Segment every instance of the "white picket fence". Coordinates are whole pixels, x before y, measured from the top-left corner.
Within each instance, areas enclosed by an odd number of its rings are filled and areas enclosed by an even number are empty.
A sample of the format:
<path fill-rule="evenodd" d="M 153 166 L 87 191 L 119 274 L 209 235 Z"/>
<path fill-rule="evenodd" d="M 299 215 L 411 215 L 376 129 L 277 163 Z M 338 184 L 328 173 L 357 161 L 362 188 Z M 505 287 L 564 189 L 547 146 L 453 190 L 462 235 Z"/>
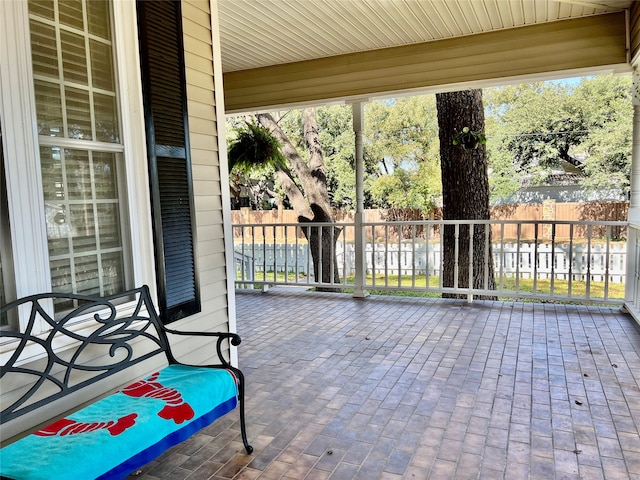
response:
<path fill-rule="evenodd" d="M 546 244 L 505 244 L 501 250 L 495 246 L 493 254 L 496 271 L 500 270 L 507 276 L 526 278 L 552 279 L 586 281 L 589 277 L 591 281 L 604 282 L 607 278 L 610 283 L 624 283 L 626 275 L 627 261 L 627 244 L 615 244 L 595 244 L 588 246 L 581 244 L 558 244 L 554 245 Z M 533 261 L 537 258 L 537 264 Z"/>
<path fill-rule="evenodd" d="M 352 224 L 264 224 L 234 225 L 236 280 L 237 286 L 300 285 L 328 288 L 354 288 L 358 295 L 366 290 L 411 291 L 465 295 L 471 302 L 474 296 L 493 295 L 540 300 L 591 302 L 622 304 L 621 290 L 627 289 L 627 262 L 634 261 L 627 251 L 627 243 L 614 241 L 614 233 L 627 226 L 621 222 L 597 221 L 514 221 L 492 220 L 438 220 L 414 222 L 387 222 Z M 459 262 L 469 262 L 463 251 L 464 237 L 477 234 L 484 235 L 485 241 L 473 248 L 482 248 L 486 257 L 492 237 L 491 251 L 496 288 L 489 287 L 488 275 L 482 283 L 469 287 L 458 277 L 461 271 L 468 272 Z M 322 243 L 337 260 L 337 265 L 330 265 L 331 275 L 314 275 L 314 266 L 306 238 L 310 238 L 311 229 L 321 227 L 321 235 L 331 235 L 331 241 Z M 444 284 L 441 231 L 452 228 L 454 276 L 452 287 Z M 360 230 L 364 239 L 361 262 L 357 262 L 355 242 L 351 240 Z M 516 239 L 505 237 L 505 231 L 515 223 Z M 495 231 L 489 236 L 488 224 Z M 485 257 L 482 263 L 487 264 L 489 259 Z M 363 270 L 359 274 L 356 265 Z"/>
<path fill-rule="evenodd" d="M 626 274 L 627 248 L 625 243 L 593 244 L 568 243 L 564 244 L 528 243 L 492 244 L 495 277 L 551 279 L 582 281 L 589 280 L 599 282 L 624 283 Z M 377 244 L 367 243 L 366 248 L 366 274 L 439 276 L 442 267 L 441 244 Z M 236 244 L 236 264 L 244 279 L 253 279 L 256 272 L 288 272 L 313 276 L 313 263 L 309 257 L 307 245 L 265 243 L 261 244 Z M 336 242 L 336 255 L 341 276 L 355 274 L 355 246 L 349 243 Z"/>

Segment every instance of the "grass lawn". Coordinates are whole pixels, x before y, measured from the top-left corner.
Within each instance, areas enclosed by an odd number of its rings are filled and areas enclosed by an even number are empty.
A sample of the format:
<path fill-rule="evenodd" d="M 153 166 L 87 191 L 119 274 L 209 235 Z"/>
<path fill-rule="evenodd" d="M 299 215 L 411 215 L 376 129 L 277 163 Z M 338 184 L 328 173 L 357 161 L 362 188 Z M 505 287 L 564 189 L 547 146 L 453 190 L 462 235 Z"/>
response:
<path fill-rule="evenodd" d="M 376 275 L 375 283 L 372 275 L 367 275 L 366 283 L 368 292 L 372 294 L 429 297 L 436 298 L 441 297 L 440 293 L 427 290 L 427 278 L 423 275 L 412 276 L 406 275 L 400 278 L 396 275 L 389 275 L 387 285 L 391 288 L 409 288 L 413 290 L 385 290 L 385 280 L 383 275 Z M 570 286 L 568 280 L 553 280 L 553 295 L 569 297 L 569 293 L 578 300 L 585 298 L 586 282 L 582 281 L 572 281 Z M 516 285 L 516 278 L 502 278 L 502 290 L 517 293 L 534 294 L 534 279 L 521 278 Z M 305 284 L 306 277 L 289 273 L 285 281 L 285 274 L 280 272 L 276 275 L 272 272 L 266 272 L 266 280 L 263 272 L 256 272 L 255 281 L 271 281 L 278 283 Z M 624 283 L 608 283 L 608 299 L 623 299 L 625 288 Z M 590 286 L 590 299 L 605 299 L 605 283 L 591 281 Z M 551 279 L 539 279 L 535 284 L 535 292 L 544 295 L 551 295 Z M 429 276 L 429 289 L 439 289 L 439 276 Z M 346 284 L 353 284 L 356 278 L 352 275 L 346 278 Z M 348 287 L 342 290 L 347 293 L 354 291 Z M 497 279 L 497 286 L 500 287 L 500 279 Z M 313 279 L 308 279 L 312 283 Z"/>

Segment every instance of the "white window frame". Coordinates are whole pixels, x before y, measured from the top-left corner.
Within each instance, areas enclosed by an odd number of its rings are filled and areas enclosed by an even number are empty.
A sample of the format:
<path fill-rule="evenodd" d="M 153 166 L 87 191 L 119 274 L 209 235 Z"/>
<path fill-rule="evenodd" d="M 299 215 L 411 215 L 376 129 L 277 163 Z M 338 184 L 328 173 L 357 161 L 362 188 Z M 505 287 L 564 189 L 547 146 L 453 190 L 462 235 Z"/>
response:
<path fill-rule="evenodd" d="M 6 188 L 3 145 L 0 148 L 0 259 L 3 263 L 0 274 L 0 278 L 2 291 L 0 293 L 5 300 L 15 298 L 14 287 L 14 279 L 13 264 L 11 252 L 10 227 L 6 199 Z M 8 325 L 0 325 L 0 330 L 10 328 L 17 323 L 17 319 L 9 315 L 4 320 L 8 320 Z M 0 130 L 2 123 L 0 120 Z M 0 131 L 0 137 L 3 135 Z"/>
<path fill-rule="evenodd" d="M 0 1 L 0 114 L 2 120 L 8 207 L 10 223 L 16 298 L 51 291 L 51 281 L 40 162 L 30 41 L 28 5 L 26 1 Z M 121 138 L 123 146 L 127 218 L 123 219 L 129 239 L 133 283 L 130 287 L 148 284 L 155 299 L 155 270 L 153 256 L 153 243 L 142 93 L 139 65 L 136 2 L 116 0 L 111 3 L 112 15 L 113 49 L 116 61 L 115 73 L 120 111 Z M 21 313 L 20 328 L 24 327 L 25 318 Z"/>

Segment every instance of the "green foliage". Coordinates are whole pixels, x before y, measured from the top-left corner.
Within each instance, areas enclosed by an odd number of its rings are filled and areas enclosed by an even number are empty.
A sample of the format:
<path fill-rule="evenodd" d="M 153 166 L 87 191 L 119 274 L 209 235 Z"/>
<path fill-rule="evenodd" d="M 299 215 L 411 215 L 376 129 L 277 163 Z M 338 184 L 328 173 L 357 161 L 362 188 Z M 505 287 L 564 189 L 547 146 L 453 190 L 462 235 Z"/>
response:
<path fill-rule="evenodd" d="M 438 149 L 438 139 L 434 96 L 403 97 L 398 99 L 372 102 L 365 106 L 365 207 L 370 208 L 408 208 L 430 211 L 441 191 Z M 333 207 L 347 209 L 355 207 L 355 137 L 353 131 L 352 109 L 350 105 L 334 105 L 316 108 L 320 142 L 325 160 L 327 182 Z M 281 117 L 280 125 L 294 143 L 301 147 L 303 142 L 299 111 L 291 111 Z"/>
<path fill-rule="evenodd" d="M 497 133 L 501 138 L 500 148 L 505 148 L 510 152 L 516 164 L 521 167 L 535 167 L 546 168 L 559 165 L 559 160 L 568 153 L 571 146 L 580 143 L 586 134 L 584 115 L 571 92 L 571 87 L 557 83 L 536 82 L 538 83 L 513 85 L 489 90 L 485 96 L 489 109 L 489 115 L 495 116 L 499 129 Z"/>
<path fill-rule="evenodd" d="M 581 97 L 586 109 L 591 131 L 582 146 L 588 155 L 585 161 L 585 172 L 588 176 L 582 183 L 587 187 L 593 189 L 602 189 L 621 188 L 625 192 L 629 191 L 631 168 L 632 130 L 633 109 L 631 95 L 631 76 L 600 76 L 587 79 L 580 86 L 577 92 Z"/>
<path fill-rule="evenodd" d="M 316 118 L 318 125 L 318 137 L 321 145 L 325 166 L 326 181 L 332 205 L 337 208 L 352 208 L 355 204 L 355 143 L 352 122 L 352 110 L 350 105 L 330 105 L 316 108 Z M 279 113 L 279 124 L 299 153 L 306 159 L 307 153 L 304 143 L 301 113 L 299 109 Z"/>
<path fill-rule="evenodd" d="M 402 163 L 424 160 L 432 153 L 437 158 L 438 142 L 438 129 L 435 108 L 435 98 L 432 94 L 376 101 L 367 104 L 365 110 L 365 134 L 366 142 L 365 149 L 369 167 L 374 170 L 379 169 L 386 173 Z M 437 148 L 431 150 L 432 145 Z"/>
<path fill-rule="evenodd" d="M 326 173 L 328 186 L 333 207 L 346 209 L 355 208 L 356 199 L 355 195 L 356 191 L 355 178 L 355 136 L 353 131 L 352 114 L 352 109 L 350 105 L 334 105 L 317 109 L 317 118 L 319 129 L 319 136 L 326 164 Z"/>
<path fill-rule="evenodd" d="M 585 173 L 584 186 L 592 189 L 629 188 L 632 129 L 631 77 L 608 75 L 584 78 L 579 82 L 541 82 L 484 89 L 486 131 L 479 133 L 486 142 L 492 200 L 507 198 L 520 189 L 523 181 L 534 185 L 544 182 L 554 169 L 566 168 Z M 365 163 L 365 207 L 370 208 L 411 208 L 427 212 L 441 193 L 438 129 L 434 95 L 423 95 L 370 102 L 365 107 L 364 159 Z M 355 207 L 355 140 L 352 125 L 352 109 L 350 105 L 333 105 L 316 108 L 319 136 L 325 162 L 326 180 L 333 207 L 350 209 Z M 269 151 L 276 151 L 273 136 L 259 126 L 236 119 L 231 132 L 229 156 L 232 165 L 241 165 L 232 171 L 240 183 L 269 186 L 269 190 L 280 191 L 274 182 L 273 167 L 284 159 L 270 156 Z M 307 155 L 302 131 L 301 110 L 292 110 L 273 115 L 304 159 Z M 242 136 L 251 137 L 246 145 L 234 147 Z M 248 168 L 259 158 L 260 169 Z"/>
<path fill-rule="evenodd" d="M 556 169 L 586 173 L 582 183 L 588 189 L 616 189 L 628 190 L 631 158 L 631 76 L 604 75 L 584 78 L 579 83 L 547 82 L 513 85 L 485 90 L 485 107 L 487 111 L 488 152 L 492 174 L 490 178 L 493 200 L 506 197 L 518 190 L 525 177 L 530 185 L 541 184 Z"/>
<path fill-rule="evenodd" d="M 365 186 L 368 197 L 368 206 L 384 208 L 405 208 L 416 209 L 426 212 L 433 208 L 435 201 L 441 194 L 438 130 L 435 106 L 435 98 L 432 94 L 371 102 L 367 105 L 365 111 L 365 165 L 367 172 Z"/>
<path fill-rule="evenodd" d="M 514 162 L 510 153 L 507 149 L 493 148 L 488 148 L 487 154 L 490 167 L 489 171 L 490 199 L 495 200 L 508 198 L 517 192 L 521 187 L 520 178 L 522 174 Z M 488 145 L 492 144 L 491 139 L 489 139 Z"/>
<path fill-rule="evenodd" d="M 272 115 L 285 133 L 291 142 L 296 148 L 299 154 L 304 155 L 307 153 L 304 147 L 302 119 L 302 110 L 288 110 L 286 111 L 278 112 Z M 316 109 L 317 116 L 319 109 Z"/>
<path fill-rule="evenodd" d="M 383 208 L 417 209 L 426 213 L 435 207 L 435 196 L 432 177 L 428 164 L 422 163 L 414 170 L 407 170 L 398 166 L 393 173 L 370 178 L 367 186 L 372 198 L 378 199 L 379 206 Z"/>
<path fill-rule="evenodd" d="M 268 129 L 254 122 L 245 122 L 244 126 L 239 127 L 235 129 L 236 137 L 230 142 L 228 150 L 229 171 L 236 170 L 243 174 L 247 174 L 252 171 L 267 169 L 270 167 L 275 168 L 286 164 L 286 160 L 280 150 L 281 144 L 272 134 Z"/>

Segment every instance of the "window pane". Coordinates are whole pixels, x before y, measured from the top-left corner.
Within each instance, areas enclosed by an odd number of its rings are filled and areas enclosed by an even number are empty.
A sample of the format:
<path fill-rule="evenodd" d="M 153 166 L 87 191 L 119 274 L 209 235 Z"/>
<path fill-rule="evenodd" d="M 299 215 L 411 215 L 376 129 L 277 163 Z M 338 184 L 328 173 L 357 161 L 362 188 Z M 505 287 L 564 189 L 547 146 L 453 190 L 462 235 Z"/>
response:
<path fill-rule="evenodd" d="M 67 184 L 67 195 L 69 199 L 74 200 L 82 199 L 86 198 L 90 199 L 92 197 L 91 170 L 89 158 L 89 152 L 85 151 L 73 150 L 65 149 L 65 168 Z"/>
<path fill-rule="evenodd" d="M 70 261 L 67 257 L 63 259 L 52 259 L 50 262 L 50 266 L 52 287 L 52 291 L 63 293 L 72 293 L 73 289 L 72 281 L 72 274 Z M 70 308 L 74 305 L 70 303 L 67 304 L 63 303 L 59 303 L 55 305 L 55 310 Z"/>
<path fill-rule="evenodd" d="M 75 280 L 76 285 L 75 290 L 78 294 L 89 295 L 100 295 L 101 291 L 100 284 L 100 278 L 98 264 L 98 257 L 95 255 L 89 255 L 87 256 L 76 256 L 74 260 Z"/>
<path fill-rule="evenodd" d="M 85 42 L 84 37 L 70 32 L 60 31 L 63 66 L 63 73 L 65 81 L 71 81 L 85 85 L 88 85 L 88 78 L 86 57 Z"/>
<path fill-rule="evenodd" d="M 63 174 L 60 148 L 53 147 L 51 148 L 40 148 L 41 165 L 41 169 L 43 177 L 44 196 L 45 200 L 52 200 L 54 201 L 63 200 L 65 197 Z"/>
<path fill-rule="evenodd" d="M 109 9 L 107 0 L 92 0 L 87 3 L 88 28 L 90 33 L 105 39 L 111 39 L 110 32 Z"/>
<path fill-rule="evenodd" d="M 58 2 L 59 14 L 60 23 L 82 30 L 84 28 L 83 23 L 82 2 L 77 0 L 75 1 L 64 1 Z"/>
<path fill-rule="evenodd" d="M 125 289 L 124 278 L 121 273 L 124 267 L 124 264 L 121 252 L 113 252 L 103 256 L 101 266 L 102 264 L 102 276 L 104 283 L 104 295 L 109 295 L 124 291 Z"/>
<path fill-rule="evenodd" d="M 66 101 L 66 110 L 68 130 L 67 137 L 85 140 L 92 140 L 91 120 L 91 116 L 88 91 L 85 91 L 69 87 L 65 89 Z"/>
<path fill-rule="evenodd" d="M 64 136 L 60 86 L 57 84 L 35 80 L 35 95 L 39 135 L 58 137 Z"/>
<path fill-rule="evenodd" d="M 102 249 L 121 248 L 121 242 L 120 221 L 118 209 L 116 204 L 101 204 L 97 206 L 100 237 L 100 244 Z"/>
<path fill-rule="evenodd" d="M 56 41 L 55 28 L 33 20 L 30 20 L 30 26 L 31 44 L 32 54 L 33 70 L 35 75 L 42 75 L 55 79 L 59 78 L 57 49 L 56 48 Z"/>
<path fill-rule="evenodd" d="M 94 106 L 96 122 L 96 140 L 112 143 L 119 143 L 119 137 L 115 96 L 105 95 L 94 93 Z"/>
<path fill-rule="evenodd" d="M 54 0 L 39 0 L 35 1 L 29 2 L 29 13 L 37 15 L 43 17 L 50 20 L 54 20 Z"/>
<path fill-rule="evenodd" d="M 91 251 L 92 252 L 96 251 L 98 247 L 96 236 L 95 221 L 93 209 L 93 205 L 90 204 L 86 205 L 70 205 L 70 221 L 72 238 L 71 239 L 72 246 L 74 253 L 85 252 Z"/>
<path fill-rule="evenodd" d="M 112 58 L 111 45 L 93 40 L 90 40 L 90 46 L 93 86 L 104 90 L 113 91 L 114 89 L 114 85 L 112 65 Z"/>
<path fill-rule="evenodd" d="M 70 224 L 68 221 L 68 213 L 64 204 L 45 203 L 45 213 L 47 229 L 48 243 L 48 247 L 50 256 L 68 255 L 70 251 Z"/>
<path fill-rule="evenodd" d="M 115 154 L 96 152 L 93 155 L 93 166 L 96 197 L 100 199 L 117 199 L 116 181 L 115 180 L 116 171 Z"/>
<path fill-rule="evenodd" d="M 52 287 L 54 291 L 69 293 L 71 292 L 71 269 L 69 259 L 61 259 L 57 260 L 51 260 L 50 265 L 52 281 Z"/>

